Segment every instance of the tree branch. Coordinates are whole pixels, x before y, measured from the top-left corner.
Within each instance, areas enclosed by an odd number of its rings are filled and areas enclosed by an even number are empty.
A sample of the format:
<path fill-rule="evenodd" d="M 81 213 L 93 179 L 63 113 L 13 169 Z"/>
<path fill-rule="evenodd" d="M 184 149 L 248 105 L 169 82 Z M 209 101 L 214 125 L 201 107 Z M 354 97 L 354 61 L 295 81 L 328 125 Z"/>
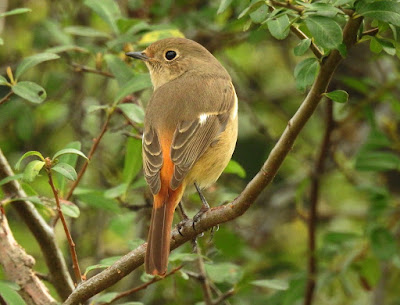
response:
<path fill-rule="evenodd" d="M 32 269 L 35 263 L 34 258 L 26 253 L 24 249 L 16 242 L 10 229 L 5 214 L 0 213 L 0 263 L 3 267 L 7 278 L 11 281 L 19 285 L 20 287 L 19 293 L 28 305 L 44 305 L 57 304 L 57 302 L 53 299 L 45 285 L 41 281 L 35 274 Z"/>
<path fill-rule="evenodd" d="M 52 229 L 45 221 L 31 202 L 23 200 L 12 203 L 13 207 L 26 224 L 38 243 L 40 247 L 48 268 L 51 281 L 60 297 L 64 300 L 70 295 L 74 287 L 63 256 L 55 241 L 54 231 Z M 8 183 L 3 185 L 2 188 L 5 194 L 11 197 L 24 198 L 28 196 L 26 194 L 22 189 L 18 181 L 14 180 Z M 13 176 L 14 174 L 7 160 L 0 149 L 0 180 L 6 177 Z"/>
<path fill-rule="evenodd" d="M 318 222 L 318 213 L 317 208 L 319 200 L 320 179 L 324 171 L 325 163 L 329 151 L 331 134 L 334 128 L 333 111 L 333 102 L 328 99 L 326 106 L 325 130 L 321 145 L 319 154 L 316 161 L 312 175 L 310 193 L 310 210 L 308 218 L 308 270 L 307 283 L 305 293 L 304 305 L 312 305 L 317 278 L 317 269 L 316 246 L 316 226 Z"/>
<path fill-rule="evenodd" d="M 188 221 L 181 229 L 182 237 L 175 228 L 172 233 L 171 244 L 171 251 L 188 241 L 193 239 L 200 233 L 210 229 L 220 224 L 234 219 L 240 216 L 251 206 L 262 191 L 272 181 L 286 156 L 290 151 L 296 138 L 306 123 L 310 118 L 321 100 L 322 94 L 326 92 L 327 87 L 338 65 L 342 58 L 338 51 L 334 50 L 327 57 L 325 61 L 321 64 L 321 68 L 315 81 L 307 96 L 295 114 L 291 119 L 282 135 L 259 172 L 256 175 L 248 184 L 239 196 L 232 202 L 221 206 L 215 207 L 206 212 L 203 216 L 196 224 L 196 233 L 192 227 L 192 222 Z M 114 284 L 134 270 L 143 264 L 147 244 L 142 244 L 141 246 L 122 257 L 115 264 L 81 284 L 69 297 L 64 304 L 69 305 L 78 304 Z M 362 21 L 361 17 L 357 18 L 350 18 L 344 29 L 344 42 L 348 49 L 355 43 L 358 30 Z"/>

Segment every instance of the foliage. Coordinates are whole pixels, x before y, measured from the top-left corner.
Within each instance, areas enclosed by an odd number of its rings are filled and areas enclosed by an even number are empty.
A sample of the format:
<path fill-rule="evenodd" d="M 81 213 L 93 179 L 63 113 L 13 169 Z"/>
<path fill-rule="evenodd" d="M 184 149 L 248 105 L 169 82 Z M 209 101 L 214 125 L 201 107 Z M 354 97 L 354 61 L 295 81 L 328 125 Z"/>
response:
<path fill-rule="evenodd" d="M 203 1 L 81 1 L 17 0 L 10 2 L 6 12 L 0 12 L 4 27 L 0 34 L 0 147 L 10 164 L 16 164 L 16 175 L 0 179 L 0 187 L 14 180 L 20 181 L 28 197 L 22 199 L 31 201 L 50 224 L 56 219 L 56 196 L 69 223 L 78 254 L 79 263 L 87 278 L 113 264 L 115 259 L 140 246 L 147 233 L 151 200 L 141 172 L 141 137 L 145 106 L 151 94 L 151 82 L 145 66 L 125 56 L 125 52 L 141 50 L 154 41 L 169 36 L 187 37 L 198 41 L 215 54 L 231 74 L 240 100 L 240 132 L 236 152 L 224 175 L 205 195 L 214 206 L 233 200 L 258 171 L 307 92 L 314 83 L 323 63 L 333 51 L 345 57 L 326 92 L 318 110 L 302 132 L 271 186 L 244 215 L 199 239 L 202 255 L 192 254 L 190 244 L 175 250 L 170 257 L 170 269 L 183 265 L 182 269 L 156 283 L 137 269 L 130 276 L 93 299 L 94 305 L 112 301 L 120 291 L 151 282 L 146 290 L 125 297 L 126 304 L 191 304 L 204 300 L 198 261 L 202 261 L 215 298 L 234 287 L 235 295 L 229 298 L 230 304 L 299 304 L 307 301 L 306 290 L 312 276 L 307 261 L 310 257 L 309 239 L 313 235 L 316 240 L 315 256 L 317 271 L 314 304 L 366 304 L 379 297 L 384 304 L 397 304 L 400 269 L 399 243 L 400 173 L 400 123 L 399 60 L 400 2 L 396 0 L 276 1 L 241 0 Z M 12 208 L 21 198 L 11 198 L 0 190 L 0 203 L 18 241 L 37 261 L 34 269 L 39 272 L 48 272 L 42 253 Z M 343 39 L 344 29 L 349 18 L 364 18 L 355 47 L 348 50 Z M 0 296 L 11 304 L 23 304 L 17 284 L 0 280 Z M 318 157 L 328 128 L 329 150 L 323 157 L 324 171 L 316 172 Z M 59 221 L 57 225 L 57 239 L 69 264 L 71 260 Z M 189 195 L 185 203 L 192 217 L 201 203 L 196 195 Z M 333 101 L 333 128 L 326 127 L 329 100 Z M 319 184 L 317 202 L 311 201 L 316 179 Z M 317 218 L 310 218 L 309 206 L 317 204 Z M 54 177 L 55 195 L 48 183 L 49 176 Z M 309 221 L 318 226 L 315 232 L 308 227 Z M 0 279 L 8 278 L 0 269 Z M 55 289 L 51 288 L 52 295 L 58 299 Z"/>

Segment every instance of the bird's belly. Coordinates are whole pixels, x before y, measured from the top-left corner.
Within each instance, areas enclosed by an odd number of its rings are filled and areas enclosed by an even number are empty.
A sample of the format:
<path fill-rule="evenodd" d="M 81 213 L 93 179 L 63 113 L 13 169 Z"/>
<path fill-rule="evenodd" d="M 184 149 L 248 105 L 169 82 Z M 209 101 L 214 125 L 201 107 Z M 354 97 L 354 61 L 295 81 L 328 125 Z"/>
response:
<path fill-rule="evenodd" d="M 195 181 L 200 188 L 206 188 L 217 180 L 229 162 L 231 158 L 236 145 L 238 126 L 237 116 L 227 124 L 226 128 L 219 136 L 217 141 L 209 147 L 206 151 L 194 165 L 184 180 L 185 185 L 190 189 Z"/>

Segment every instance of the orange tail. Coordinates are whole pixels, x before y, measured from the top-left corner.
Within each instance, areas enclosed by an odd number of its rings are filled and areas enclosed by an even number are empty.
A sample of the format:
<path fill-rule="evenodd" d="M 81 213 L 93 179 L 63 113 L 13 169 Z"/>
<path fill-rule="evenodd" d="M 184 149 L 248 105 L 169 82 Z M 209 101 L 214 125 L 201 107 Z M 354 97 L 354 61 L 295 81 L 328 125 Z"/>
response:
<path fill-rule="evenodd" d="M 145 272 L 151 274 L 164 276 L 167 270 L 168 260 L 170 250 L 170 238 L 174 212 L 176 206 L 178 202 L 174 192 L 170 195 L 166 192 L 161 192 L 154 197 L 154 200 L 149 233 L 148 238 L 147 249 L 145 259 Z"/>

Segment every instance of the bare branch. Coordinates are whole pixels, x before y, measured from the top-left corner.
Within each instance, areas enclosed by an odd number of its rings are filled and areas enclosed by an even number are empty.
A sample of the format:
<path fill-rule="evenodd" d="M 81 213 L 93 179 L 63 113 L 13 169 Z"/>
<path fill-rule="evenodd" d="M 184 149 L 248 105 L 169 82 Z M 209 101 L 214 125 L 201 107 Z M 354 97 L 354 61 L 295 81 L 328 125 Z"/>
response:
<path fill-rule="evenodd" d="M 9 227 L 5 214 L 0 213 L 0 262 L 8 279 L 13 282 L 18 284 L 20 287 L 19 293 L 28 305 L 42 305 L 57 304 L 56 300 L 53 299 L 45 285 L 41 281 L 35 274 L 32 269 L 35 263 L 34 258 L 26 253 L 24 249 L 17 243 Z"/>
<path fill-rule="evenodd" d="M 31 202 L 23 200 L 12 203 L 12 206 L 27 225 L 37 241 L 40 247 L 49 271 L 50 280 L 60 297 L 65 300 L 71 293 L 73 289 L 73 283 L 67 269 L 64 258 L 56 243 L 54 233 L 52 229 L 45 221 Z M 11 197 L 24 198 L 28 197 L 22 189 L 18 181 L 14 180 L 8 183 L 3 185 L 2 188 L 5 194 Z M 6 177 L 15 175 L 14 174 L 7 160 L 0 149 L 0 180 Z"/>
<path fill-rule="evenodd" d="M 340 54 L 337 50 L 333 50 L 327 57 L 325 61 L 321 64 L 321 68 L 315 81 L 310 91 L 298 110 L 289 122 L 281 137 L 271 152 L 268 158 L 261 169 L 249 183 L 239 196 L 232 202 L 221 206 L 215 207 L 206 212 L 203 216 L 196 224 L 196 232 L 192 227 L 192 221 L 187 221 L 180 231 L 183 236 L 180 235 L 176 229 L 172 231 L 171 250 L 172 250 L 193 239 L 200 233 L 210 229 L 220 224 L 234 219 L 246 212 L 260 194 L 264 188 L 270 184 L 280 167 L 282 163 L 290 151 L 298 135 L 314 112 L 320 101 L 323 93 L 325 93 L 336 68 L 342 59 Z M 118 260 L 115 264 L 81 284 L 70 296 L 64 304 L 69 305 L 78 304 L 117 282 L 118 281 L 140 266 L 143 262 L 147 244 L 143 244 Z M 355 43 L 358 30 L 362 21 L 361 17 L 357 18 L 350 18 L 344 29 L 344 42 L 348 49 Z"/>
<path fill-rule="evenodd" d="M 320 179 L 323 174 L 325 166 L 325 162 L 328 155 L 330 144 L 331 135 L 334 127 L 333 112 L 333 102 L 328 99 L 326 106 L 325 130 L 318 156 L 315 163 L 311 179 L 310 198 L 310 212 L 307 220 L 308 222 L 308 267 L 307 284 L 306 286 L 304 304 L 307 305 L 312 305 L 314 293 L 317 280 L 317 269 L 316 246 L 316 227 L 318 220 L 318 213 L 317 208 L 319 200 L 320 183 Z"/>

